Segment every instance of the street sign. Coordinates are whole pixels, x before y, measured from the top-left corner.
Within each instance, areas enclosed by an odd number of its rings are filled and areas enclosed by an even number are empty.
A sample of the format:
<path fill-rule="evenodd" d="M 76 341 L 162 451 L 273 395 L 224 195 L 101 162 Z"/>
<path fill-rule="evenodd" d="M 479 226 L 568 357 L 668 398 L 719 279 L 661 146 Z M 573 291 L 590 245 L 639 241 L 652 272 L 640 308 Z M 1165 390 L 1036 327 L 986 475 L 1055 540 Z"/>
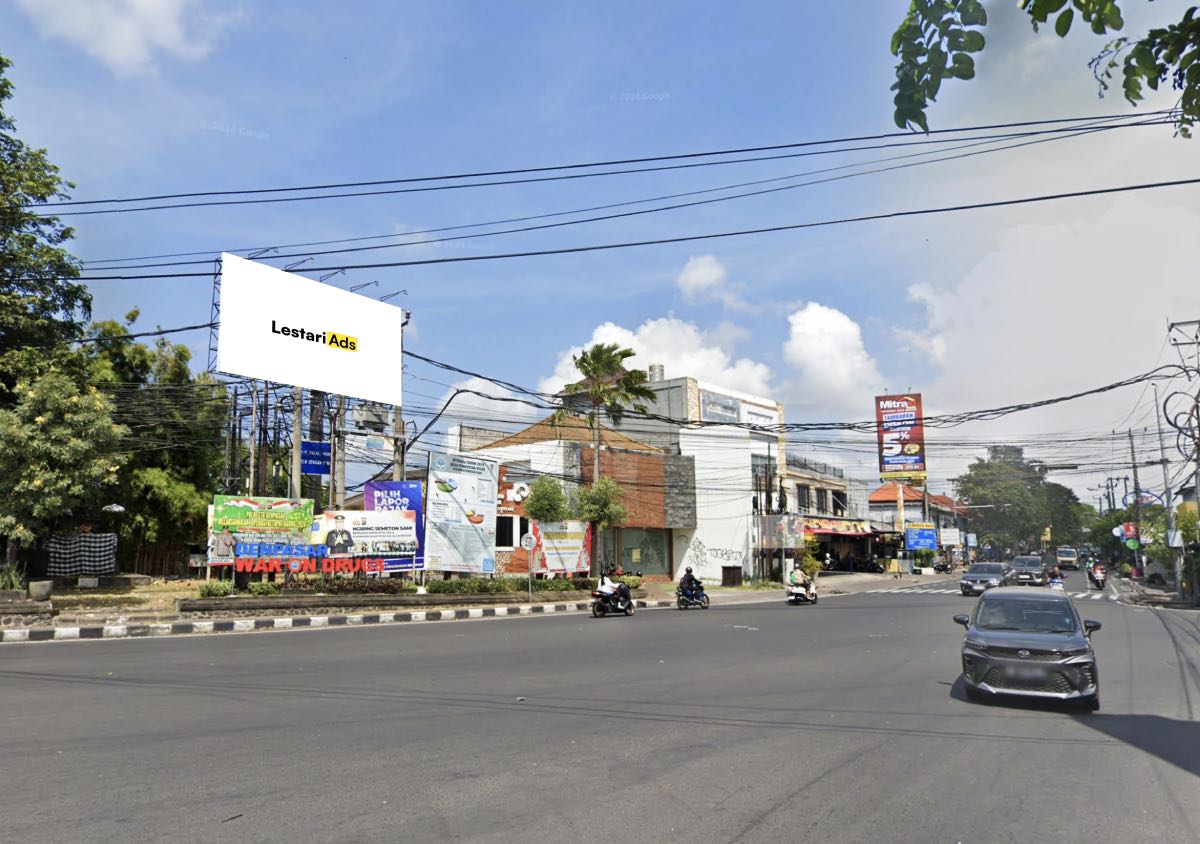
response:
<path fill-rule="evenodd" d="M 1123 523 L 1122 527 L 1123 535 L 1127 538 L 1138 538 L 1137 526 L 1134 522 Z"/>
<path fill-rule="evenodd" d="M 1112 533 L 1114 537 L 1121 538 L 1123 537 L 1123 531 L 1121 526 L 1116 526 L 1112 528 Z"/>
<path fill-rule="evenodd" d="M 330 473 L 331 453 L 331 444 L 326 442 L 301 441 L 301 470 L 302 474 L 319 475 L 326 475 Z"/>
<path fill-rule="evenodd" d="M 966 539 L 967 537 L 967 543 L 966 543 L 969 548 L 973 548 L 977 547 L 977 535 L 974 533 L 968 533 Z"/>
<path fill-rule="evenodd" d="M 532 550 L 535 548 L 536 542 L 535 538 L 532 533 L 527 533 L 521 536 L 520 545 L 524 550 Z"/>
<path fill-rule="evenodd" d="M 1128 539 L 1126 542 L 1127 547 L 1131 550 L 1136 551 L 1140 546 L 1140 542 L 1136 539 Z"/>

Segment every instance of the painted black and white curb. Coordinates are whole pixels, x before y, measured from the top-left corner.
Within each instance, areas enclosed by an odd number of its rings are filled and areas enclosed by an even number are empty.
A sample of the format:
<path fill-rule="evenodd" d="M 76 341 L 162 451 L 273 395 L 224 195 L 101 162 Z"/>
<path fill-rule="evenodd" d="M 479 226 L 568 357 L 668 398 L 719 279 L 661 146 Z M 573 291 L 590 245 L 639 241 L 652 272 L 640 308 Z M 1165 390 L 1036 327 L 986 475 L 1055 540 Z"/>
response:
<path fill-rule="evenodd" d="M 264 630 L 304 629 L 433 621 L 448 621 L 511 616 L 590 611 L 591 601 L 561 604 L 524 604 L 520 605 L 405 612 L 386 612 L 344 615 L 299 616 L 188 621 L 167 623 L 122 624 L 4 629 L 0 633 L 0 643 L 134 638 L 219 633 L 245 633 Z M 639 608 L 674 607 L 674 601 L 659 600 L 637 600 L 634 605 Z"/>

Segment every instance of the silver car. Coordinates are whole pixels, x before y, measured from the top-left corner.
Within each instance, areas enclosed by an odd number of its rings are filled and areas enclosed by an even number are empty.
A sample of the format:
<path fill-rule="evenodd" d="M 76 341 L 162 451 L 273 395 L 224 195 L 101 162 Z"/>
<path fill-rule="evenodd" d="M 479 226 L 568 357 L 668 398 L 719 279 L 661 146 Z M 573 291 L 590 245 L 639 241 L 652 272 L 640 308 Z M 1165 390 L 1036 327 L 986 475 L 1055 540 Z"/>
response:
<path fill-rule="evenodd" d="M 1025 555 L 1014 558 L 1011 565 L 1012 573 L 1009 579 L 1010 583 L 1017 585 L 1031 585 L 1044 586 L 1047 582 L 1044 564 L 1041 557 L 1032 555 Z"/>
<path fill-rule="evenodd" d="M 976 701 L 995 695 L 1015 695 L 1076 702 L 1094 711 L 1100 704 L 1096 659 L 1090 636 L 1102 626 L 1099 621 L 1082 620 L 1068 596 L 1061 592 L 1002 587 L 987 590 L 981 597 L 972 614 L 956 614 L 953 621 L 966 627 L 961 656 L 965 692 L 969 699 Z"/>
<path fill-rule="evenodd" d="M 1002 563 L 978 563 L 962 574 L 960 581 L 960 590 L 964 596 L 972 596 L 980 594 L 988 589 L 1005 585 L 1008 577 L 1008 569 Z"/>

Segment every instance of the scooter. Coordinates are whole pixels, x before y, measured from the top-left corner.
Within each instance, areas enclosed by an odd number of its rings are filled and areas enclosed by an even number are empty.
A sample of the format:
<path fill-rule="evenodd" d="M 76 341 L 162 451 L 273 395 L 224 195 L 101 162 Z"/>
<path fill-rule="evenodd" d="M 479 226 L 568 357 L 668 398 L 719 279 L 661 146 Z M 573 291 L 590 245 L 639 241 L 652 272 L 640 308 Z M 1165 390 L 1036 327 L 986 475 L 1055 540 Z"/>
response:
<path fill-rule="evenodd" d="M 1107 576 L 1105 571 L 1102 569 L 1100 570 L 1094 570 L 1090 572 L 1092 581 L 1098 589 L 1104 590 L 1106 584 Z"/>
<path fill-rule="evenodd" d="M 1065 591 L 1064 583 L 1062 579 L 1051 579 L 1048 583 L 1049 588 L 1060 592 Z"/>
<path fill-rule="evenodd" d="M 815 581 L 807 587 L 796 584 L 788 584 L 786 588 L 787 602 L 792 605 L 797 605 L 801 603 L 811 603 L 816 605 L 818 601 L 818 596 Z"/>
<path fill-rule="evenodd" d="M 678 587 L 676 591 L 676 601 L 678 609 L 683 610 L 692 607 L 699 607 L 703 609 L 709 608 L 710 600 L 704 589 L 702 584 L 698 584 L 688 593 Z"/>
<path fill-rule="evenodd" d="M 936 573 L 950 573 L 953 569 L 953 565 L 947 561 L 942 561 L 935 564 L 933 568 Z"/>
<path fill-rule="evenodd" d="M 627 616 L 633 616 L 635 609 L 633 601 L 625 598 L 618 593 L 609 594 L 596 591 L 591 591 L 592 601 L 592 613 L 594 617 L 600 618 L 610 613 L 623 613 Z"/>

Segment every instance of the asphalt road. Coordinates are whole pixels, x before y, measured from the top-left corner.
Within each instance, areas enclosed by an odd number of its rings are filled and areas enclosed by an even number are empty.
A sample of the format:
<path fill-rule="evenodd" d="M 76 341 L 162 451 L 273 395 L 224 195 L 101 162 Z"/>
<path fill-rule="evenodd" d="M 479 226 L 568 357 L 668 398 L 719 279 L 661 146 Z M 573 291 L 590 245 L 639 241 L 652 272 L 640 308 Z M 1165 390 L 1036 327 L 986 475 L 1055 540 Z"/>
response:
<path fill-rule="evenodd" d="M 972 606 L 972 599 L 917 588 L 916 592 L 830 596 L 815 607 L 773 603 L 639 612 L 634 618 L 540 617 L 220 636 L 37 644 L 0 647 L 0 840 L 17 842 L 250 841 L 491 841 L 1136 842 L 1196 842 L 1200 830 L 1200 617 L 1083 599 L 1085 617 L 1097 619 L 1103 709 L 1094 715 L 1048 706 L 971 704 L 962 695 L 957 656 L 962 631 L 949 617 Z M 1072 574 L 1069 589 L 1083 592 L 1083 574 Z"/>

